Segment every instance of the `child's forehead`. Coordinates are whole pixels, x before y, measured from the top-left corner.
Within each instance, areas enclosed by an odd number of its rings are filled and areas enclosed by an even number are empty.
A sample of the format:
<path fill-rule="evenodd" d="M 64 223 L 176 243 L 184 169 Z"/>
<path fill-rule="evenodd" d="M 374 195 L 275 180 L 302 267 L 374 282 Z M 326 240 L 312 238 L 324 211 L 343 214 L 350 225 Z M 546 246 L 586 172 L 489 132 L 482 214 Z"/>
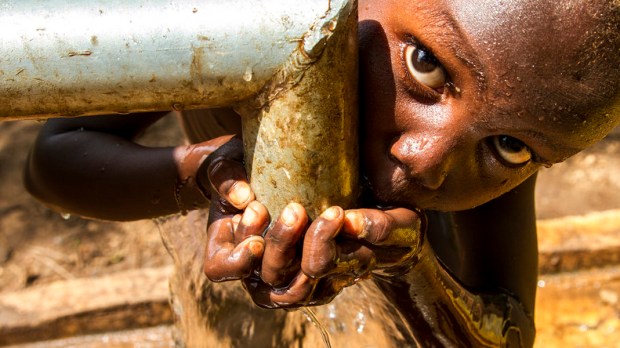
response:
<path fill-rule="evenodd" d="M 489 0 L 444 0 L 446 1 L 428 1 L 429 6 L 439 6 L 450 13 L 459 26 L 464 27 L 470 36 L 488 39 L 506 39 L 511 40 L 518 39 L 522 42 L 527 41 L 535 43 L 560 39 L 574 35 L 583 33 L 576 30 L 581 29 L 586 30 L 596 24 L 591 19 L 600 6 L 601 1 L 570 1 L 542 0 L 503 1 Z"/>
<path fill-rule="evenodd" d="M 545 0 L 498 1 L 494 0 L 448 0 L 426 1 L 378 0 L 387 14 L 385 24 L 392 27 L 385 29 L 394 33 L 393 38 L 404 32 L 408 32 L 422 41 L 443 62 L 452 55 L 473 57 L 477 62 L 479 74 L 486 82 L 486 92 L 493 94 L 490 99 L 498 108 L 488 108 L 489 117 L 499 114 L 529 114 L 532 126 L 552 129 L 556 138 L 576 138 L 569 142 L 574 148 L 582 148 L 601 136 L 613 121 L 597 117 L 591 120 L 588 115 L 602 100 L 591 95 L 592 91 L 602 92 L 601 86 L 609 85 L 601 74 L 610 64 L 600 64 L 609 59 L 600 57 L 601 50 L 592 49 L 592 33 L 596 29 L 605 0 L 569 0 L 565 1 Z M 455 74 L 466 74 L 463 70 L 451 70 Z M 458 35 L 442 35 L 448 31 L 453 31 Z M 609 87 L 609 96 L 614 94 L 613 87 Z M 582 136 L 587 133 L 588 139 Z"/>

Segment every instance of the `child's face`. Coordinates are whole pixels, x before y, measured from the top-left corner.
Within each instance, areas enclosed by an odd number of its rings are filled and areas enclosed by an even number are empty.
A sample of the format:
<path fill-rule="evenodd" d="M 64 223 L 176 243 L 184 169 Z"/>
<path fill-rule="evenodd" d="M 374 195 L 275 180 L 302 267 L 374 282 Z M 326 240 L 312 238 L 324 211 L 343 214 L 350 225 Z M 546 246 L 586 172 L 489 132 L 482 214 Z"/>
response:
<path fill-rule="evenodd" d="M 597 78 L 583 61 L 585 57 L 592 59 L 596 54 L 583 49 L 584 35 L 592 24 L 582 8 L 572 8 L 562 1 L 521 1 L 499 6 L 497 1 L 450 0 L 440 1 L 362 0 L 360 6 L 361 107 L 362 111 L 362 160 L 365 173 L 378 199 L 388 204 L 414 205 L 425 209 L 456 210 L 470 208 L 494 198 L 515 187 L 542 166 L 560 162 L 596 141 L 612 128 L 616 121 L 593 111 L 593 105 L 585 95 L 589 90 L 600 88 Z"/>

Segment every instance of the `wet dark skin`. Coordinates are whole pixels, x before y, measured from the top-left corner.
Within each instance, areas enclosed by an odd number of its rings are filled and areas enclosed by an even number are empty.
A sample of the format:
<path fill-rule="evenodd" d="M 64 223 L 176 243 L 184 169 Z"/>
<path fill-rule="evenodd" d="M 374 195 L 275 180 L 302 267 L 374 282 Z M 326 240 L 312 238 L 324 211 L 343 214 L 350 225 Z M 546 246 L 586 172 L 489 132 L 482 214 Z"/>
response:
<path fill-rule="evenodd" d="M 533 319 L 537 269 L 537 253 L 534 204 L 535 172 L 541 167 L 562 161 L 605 136 L 619 121 L 618 8 L 610 9 L 609 1 L 577 1 L 571 4 L 549 1 L 521 1 L 499 6 L 496 1 L 369 1 L 360 1 L 361 159 L 368 190 L 361 209 L 345 210 L 334 206 L 310 223 L 303 207 L 292 203 L 276 219 L 274 226 L 262 237 L 270 218 L 264 206 L 256 201 L 245 178 L 240 144 L 228 136 L 177 148 L 154 149 L 137 146 L 131 140 L 163 114 L 151 114 L 54 120 L 45 126 L 32 153 L 26 172 L 26 185 L 39 199 L 63 211 L 102 219 L 127 220 L 158 216 L 207 205 L 206 196 L 211 198 L 205 273 L 214 281 L 241 279 L 257 304 L 267 307 L 291 307 L 328 302 L 344 287 L 368 276 L 371 271 L 381 277 L 392 274 L 392 280 L 380 285 L 412 323 L 417 323 L 425 307 L 402 294 L 417 291 L 416 284 L 435 284 L 423 267 L 437 267 L 439 275 L 471 295 L 484 294 L 518 303 L 513 324 L 522 330 L 521 339 L 501 341 L 529 346 L 533 339 Z M 442 301 L 458 322 L 456 311 L 441 295 L 429 294 L 427 302 Z M 170 189 L 189 178 L 178 196 Z M 429 223 L 424 223 L 417 209 L 424 209 Z M 610 17 L 616 18 L 614 25 L 601 25 Z M 100 174 L 101 163 L 105 163 L 105 175 Z"/>

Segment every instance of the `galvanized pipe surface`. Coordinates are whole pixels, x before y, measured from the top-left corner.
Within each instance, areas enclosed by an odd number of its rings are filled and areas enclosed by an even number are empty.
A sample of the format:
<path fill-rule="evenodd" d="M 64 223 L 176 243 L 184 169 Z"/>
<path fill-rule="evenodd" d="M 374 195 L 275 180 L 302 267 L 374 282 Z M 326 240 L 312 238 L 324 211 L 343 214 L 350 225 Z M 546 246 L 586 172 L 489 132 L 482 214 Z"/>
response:
<path fill-rule="evenodd" d="M 277 216 L 288 202 L 294 201 L 306 207 L 311 218 L 314 218 L 329 206 L 336 205 L 347 208 L 353 206 L 358 198 L 358 127 L 357 72 L 358 68 L 357 39 L 357 5 L 356 1 L 331 1 L 331 9 L 306 37 L 290 60 L 257 97 L 239 106 L 237 110 L 243 117 L 243 130 L 246 153 L 245 157 L 253 189 L 258 199 L 266 205 L 272 216 Z"/>
<path fill-rule="evenodd" d="M 283 65 L 315 22 L 320 21 L 330 9 L 330 0 L 308 0 L 292 2 L 285 0 L 131 0 L 5 0 L 0 3 L 0 120 L 77 115 L 88 115 L 174 109 L 226 106 L 253 96 Z"/>

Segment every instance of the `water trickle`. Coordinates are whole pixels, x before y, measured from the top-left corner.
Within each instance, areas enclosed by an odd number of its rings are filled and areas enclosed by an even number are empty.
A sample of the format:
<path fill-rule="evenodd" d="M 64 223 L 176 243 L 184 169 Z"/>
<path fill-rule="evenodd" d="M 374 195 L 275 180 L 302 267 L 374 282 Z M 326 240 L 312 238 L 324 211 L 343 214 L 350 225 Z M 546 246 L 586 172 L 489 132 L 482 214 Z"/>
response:
<path fill-rule="evenodd" d="M 326 329 L 318 319 L 316 315 L 312 309 L 308 307 L 302 307 L 301 310 L 312 323 L 320 330 L 322 338 L 326 348 L 331 348 L 331 344 L 329 334 Z"/>

